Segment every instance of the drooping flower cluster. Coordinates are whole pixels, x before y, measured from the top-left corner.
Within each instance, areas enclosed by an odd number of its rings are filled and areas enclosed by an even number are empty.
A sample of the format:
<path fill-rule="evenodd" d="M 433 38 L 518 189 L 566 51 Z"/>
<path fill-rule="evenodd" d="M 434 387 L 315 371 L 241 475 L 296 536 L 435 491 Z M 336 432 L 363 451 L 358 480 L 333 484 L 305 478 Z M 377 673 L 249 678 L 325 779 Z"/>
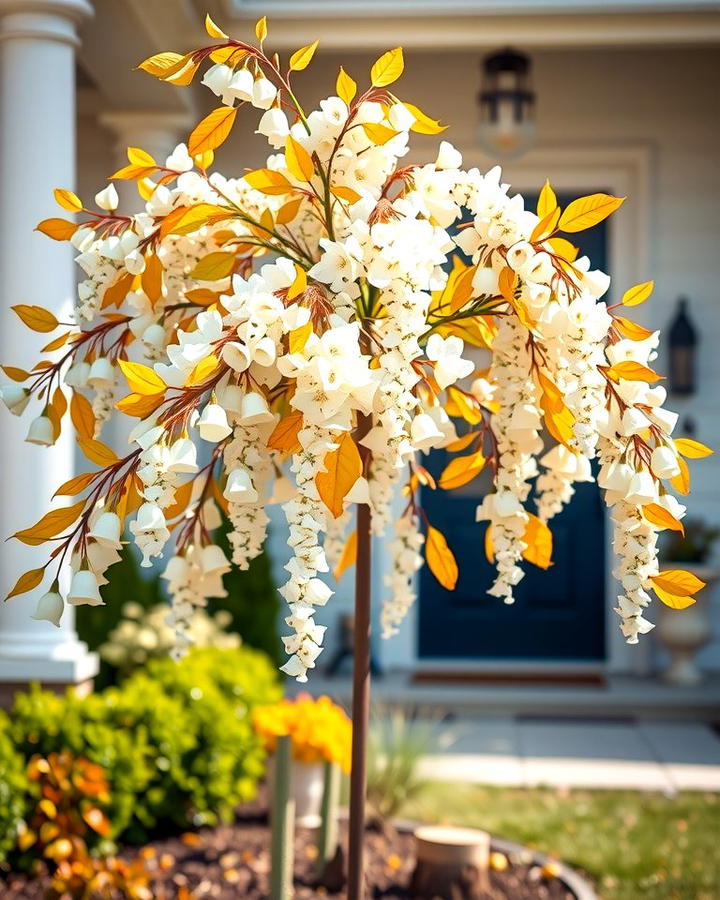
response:
<path fill-rule="evenodd" d="M 42 403 L 27 440 L 51 446 L 68 411 L 84 454 L 99 467 L 62 485 L 57 494 L 83 498 L 15 536 L 30 543 L 53 539 L 58 547 L 45 567 L 22 576 L 11 595 L 36 588 L 48 566 L 70 563 L 74 572 L 67 602 L 102 604 L 100 588 L 127 531 L 141 551 L 144 566 L 169 553 L 165 575 L 172 600 L 170 618 L 179 655 L 190 642 L 194 611 L 223 593 L 222 577 L 231 564 L 214 541 L 217 528 L 227 519 L 233 564 L 245 569 L 260 552 L 266 535 L 268 503 L 281 502 L 289 528 L 285 672 L 303 681 L 321 653 L 324 631 L 314 614 L 334 594 L 326 578 L 331 567 L 338 578 L 354 561 L 357 536 L 348 525 L 354 505 L 368 504 L 375 534 L 394 524 L 381 618 L 384 634 L 395 633 L 415 598 L 415 575 L 424 558 L 444 588 L 454 589 L 459 572 L 447 539 L 426 519 L 418 489 L 457 489 L 489 469 L 493 485 L 476 512 L 486 522 L 485 549 L 498 568 L 491 594 L 511 603 L 526 561 L 547 568 L 553 555 L 549 523 L 572 497 L 575 483 L 592 480 L 591 459 L 599 458 L 599 483 L 612 510 L 623 631 L 630 642 L 651 626 L 643 615 L 652 591 L 670 606 L 688 605 L 701 583 L 685 572 L 659 572 L 655 539 L 662 528 L 681 529 L 684 509 L 664 484 L 686 494 L 690 480 L 684 458 L 711 452 L 697 442 L 671 436 L 675 420 L 651 366 L 658 337 L 617 313 L 648 298 L 653 284 L 636 285 L 613 307 L 603 300 L 609 281 L 566 237 L 605 219 L 623 200 L 599 193 L 560 207 L 548 183 L 534 212 L 502 182 L 500 170 L 463 170 L 460 153 L 443 140 L 432 164 L 404 164 L 411 131 L 438 135 L 444 128 L 388 89 L 403 71 L 399 47 L 376 60 L 365 91 L 341 68 L 334 94 L 306 115 L 291 82 L 312 60 L 315 44 L 296 51 L 285 72 L 264 49 L 265 25 L 258 24 L 259 46 L 228 38 L 208 19 L 213 45 L 185 55 L 162 53 L 140 66 L 163 81 L 188 85 L 203 62 L 211 61 L 201 80 L 221 102 L 163 162 L 134 147 L 114 179 L 136 180 L 146 208 L 135 216 L 120 215 L 113 185 L 96 194 L 96 209 L 87 209 L 70 190 L 57 190 L 58 203 L 82 222 L 49 219 L 38 227 L 52 238 L 71 241 L 85 276 L 79 287 L 77 325 L 68 325 L 45 349 L 50 356 L 29 373 L 9 366 L 2 399 L 18 415 L 33 397 Z M 211 171 L 214 150 L 228 137 L 242 103 L 260 110 L 257 130 L 273 148 L 265 167 L 230 179 Z M 137 420 L 125 457 L 100 442 L 100 427 L 114 409 Z M 31 305 L 14 308 L 30 328 L 47 333 L 63 326 L 51 312 Z M 56 577 L 35 615 L 58 623 L 64 604 Z M 422 455 L 441 448 L 451 456 L 437 484 L 422 464 Z M 477 373 L 465 347 L 483 347 L 493 355 L 489 369 Z M 393 513 L 400 486 L 407 502 L 399 518 Z M 121 378 L 130 392 L 114 401 Z"/>

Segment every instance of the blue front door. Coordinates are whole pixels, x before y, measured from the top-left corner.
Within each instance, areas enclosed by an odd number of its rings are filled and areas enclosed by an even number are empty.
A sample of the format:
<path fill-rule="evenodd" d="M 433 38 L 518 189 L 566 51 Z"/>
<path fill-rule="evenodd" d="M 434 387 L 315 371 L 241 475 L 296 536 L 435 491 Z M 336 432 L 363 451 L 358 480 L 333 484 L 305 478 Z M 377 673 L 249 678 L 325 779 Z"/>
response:
<path fill-rule="evenodd" d="M 509 606 L 486 593 L 494 578 L 494 568 L 485 558 L 483 542 L 485 523 L 475 523 L 475 508 L 490 488 L 490 475 L 484 472 L 478 479 L 458 491 L 423 490 L 422 501 L 430 522 L 445 534 L 458 562 L 460 576 L 455 591 L 444 590 L 425 566 L 420 574 L 419 626 L 419 656 L 424 659 L 449 658 L 507 660 L 600 662 L 605 656 L 605 545 L 603 504 L 596 484 L 579 484 L 571 503 L 551 522 L 554 538 L 553 566 L 546 572 L 525 563 L 526 576 L 515 591 L 516 602 Z M 607 271 L 607 230 L 604 223 L 587 232 L 572 236 L 596 267 Z M 423 460 L 432 474 L 438 477 L 450 458 L 446 451 L 435 451 Z M 587 192 L 579 192 L 557 198 L 563 207 L 575 197 Z"/>

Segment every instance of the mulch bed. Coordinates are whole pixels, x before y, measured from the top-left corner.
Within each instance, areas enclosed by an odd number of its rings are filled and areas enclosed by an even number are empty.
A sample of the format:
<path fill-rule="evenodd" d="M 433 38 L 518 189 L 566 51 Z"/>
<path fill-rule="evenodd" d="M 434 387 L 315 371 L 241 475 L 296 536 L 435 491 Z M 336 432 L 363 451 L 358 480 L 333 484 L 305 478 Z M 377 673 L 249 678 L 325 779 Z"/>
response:
<path fill-rule="evenodd" d="M 144 847 L 123 850 L 121 856 L 128 861 L 140 855 L 153 872 L 152 893 L 155 900 L 200 900 L 204 898 L 263 900 L 268 897 L 270 864 L 269 835 L 266 806 L 259 801 L 241 808 L 234 823 L 154 841 Z M 369 829 L 366 836 L 365 857 L 369 897 L 387 900 L 409 900 L 407 888 L 414 866 L 414 843 L 412 835 L 391 830 L 382 831 Z M 489 889 L 464 895 L 477 900 L 574 900 L 575 895 L 558 879 L 544 872 L 527 857 L 510 858 L 505 871 L 490 871 Z M 344 898 L 344 890 L 317 886 L 314 871 L 316 853 L 311 830 L 297 829 L 295 845 L 295 899 Z M 29 881 L 24 877 L 11 875 L 4 885 L 0 881 L 0 896 L 6 900 L 41 900 L 49 882 L 44 877 Z M 343 822 L 340 829 L 341 842 L 346 841 L 347 833 Z"/>

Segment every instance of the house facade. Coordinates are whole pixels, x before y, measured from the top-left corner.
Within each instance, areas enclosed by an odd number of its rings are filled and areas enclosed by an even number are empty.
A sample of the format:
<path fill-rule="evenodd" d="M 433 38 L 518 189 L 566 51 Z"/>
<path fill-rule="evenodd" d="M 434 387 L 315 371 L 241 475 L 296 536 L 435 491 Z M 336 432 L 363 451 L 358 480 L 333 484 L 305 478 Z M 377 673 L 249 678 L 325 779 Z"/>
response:
<path fill-rule="evenodd" d="M 628 197 L 622 209 L 593 240 L 592 257 L 612 274 L 615 301 L 629 285 L 655 278 L 653 300 L 636 311 L 641 325 L 666 328 L 674 315 L 678 297 L 685 296 L 699 336 L 696 392 L 670 404 L 681 415 L 677 431 L 720 446 L 720 341 L 719 166 L 720 5 L 706 0 L 617 0 L 610 4 L 587 0 L 394 0 L 36 0 L 0 0 L 0 295 L 4 304 L 40 302 L 59 310 L 71 302 L 75 274 L 67 248 L 31 232 L 38 220 L 54 214 L 52 188 L 76 186 L 82 197 L 94 196 L 108 173 L 125 162 L 125 147 L 135 145 L 163 158 L 209 108 L 212 99 L 202 87 L 172 88 L 132 69 L 139 60 L 162 50 L 185 51 L 205 43 L 205 11 L 233 35 L 251 34 L 254 20 L 267 13 L 272 47 L 284 53 L 320 37 L 320 48 L 310 68 L 297 77 L 298 90 L 312 102 L 332 92 L 339 64 L 361 81 L 379 51 L 402 43 L 407 56 L 401 94 L 451 126 L 445 135 L 462 153 L 466 165 L 493 166 L 477 141 L 480 63 L 485 53 L 510 45 L 529 55 L 533 65 L 537 135 L 529 151 L 503 165 L 505 180 L 530 198 L 548 178 L 560 196 L 570 197 L 601 190 Z M 482 528 L 473 523 L 473 488 L 427 501 L 436 512 L 466 574 L 453 597 L 421 576 L 418 603 L 398 636 L 376 646 L 377 661 L 385 669 L 549 672 L 651 675 L 664 661 L 652 638 L 633 648 L 624 645 L 612 611 L 615 595 L 605 513 L 591 488 L 556 531 L 556 566 L 543 585 L 534 575 L 516 610 L 501 609 L 483 593 Z M 0 680 L 9 686 L 35 677 L 48 683 L 81 683 L 92 676 L 97 661 L 77 642 L 69 610 L 60 629 L 31 620 L 33 597 L 24 595 L 0 607 Z M 2 536 L 39 519 L 53 490 L 74 470 L 74 452 L 69 444 L 50 454 L 22 442 L 24 425 L 6 415 L 0 421 L 3 461 Z M 692 516 L 720 525 L 720 454 L 693 466 Z M 252 111 L 242 110 L 246 125 L 218 152 L 217 167 L 231 172 L 259 165 L 265 152 L 262 139 L 248 140 Z M 31 339 L 5 315 L 0 333 L 0 359 L 33 364 Z M 352 576 L 346 575 L 325 612 L 331 654 L 338 616 L 351 609 Z M 703 668 L 720 670 L 720 594 L 702 599 L 711 605 L 715 637 L 700 654 Z M 0 546 L 0 570 L 5 591 L 25 557 L 32 568 L 32 547 Z M 280 578 L 287 551 L 282 523 L 276 516 L 269 547 Z M 388 566 L 387 540 L 375 541 L 373 578 L 378 598 Z M 432 158 L 436 138 L 418 136 L 408 160 Z M 133 185 L 122 185 L 125 203 L 138 205 Z M 668 370 L 666 347 L 657 368 Z"/>

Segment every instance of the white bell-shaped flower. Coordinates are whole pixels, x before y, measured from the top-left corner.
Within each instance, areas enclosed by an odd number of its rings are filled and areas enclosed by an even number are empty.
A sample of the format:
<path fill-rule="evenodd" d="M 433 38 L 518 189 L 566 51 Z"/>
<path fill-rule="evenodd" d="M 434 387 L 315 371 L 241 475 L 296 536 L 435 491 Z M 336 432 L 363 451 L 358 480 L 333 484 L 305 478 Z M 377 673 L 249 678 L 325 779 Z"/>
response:
<path fill-rule="evenodd" d="M 216 96 L 221 96 L 229 87 L 233 77 L 233 69 L 221 63 L 211 66 L 205 73 L 201 81 L 203 85 L 208 87 Z"/>
<path fill-rule="evenodd" d="M 651 460 L 651 467 L 654 474 L 659 478 L 671 478 L 676 476 L 680 472 L 680 468 L 676 454 L 667 446 L 662 445 L 657 447 L 652 451 Z"/>
<path fill-rule="evenodd" d="M 251 362 L 251 355 L 247 346 L 239 342 L 232 341 L 225 344 L 222 349 L 221 356 L 224 362 L 233 369 L 238 372 L 244 372 L 249 366 Z"/>
<path fill-rule="evenodd" d="M 205 440 L 211 442 L 216 443 L 223 440 L 231 434 L 232 429 L 228 422 L 226 413 L 222 406 L 216 403 L 209 403 L 204 408 L 197 423 L 197 427 L 201 437 Z"/>
<path fill-rule="evenodd" d="M 197 459 L 197 449 L 194 443 L 188 438 L 180 438 L 172 444 L 169 450 L 169 454 L 168 471 L 178 474 L 192 474 L 196 472 L 198 468 Z"/>
<path fill-rule="evenodd" d="M 252 73 L 246 68 L 242 68 L 233 73 L 225 93 L 235 99 L 245 102 L 252 102 L 253 98 L 254 80 Z"/>
<path fill-rule="evenodd" d="M 171 582 L 181 582 L 187 580 L 189 573 L 190 565 L 185 557 L 174 555 L 168 562 L 160 577 Z"/>
<path fill-rule="evenodd" d="M 411 424 L 411 441 L 416 450 L 427 450 L 433 447 L 437 443 L 443 440 L 443 435 L 432 417 L 425 413 L 421 413 L 414 418 Z"/>
<path fill-rule="evenodd" d="M 253 342 L 251 346 L 252 360 L 260 366 L 267 367 L 273 365 L 276 359 L 276 349 L 275 342 L 269 337 L 265 336 Z"/>
<path fill-rule="evenodd" d="M 148 502 L 141 505 L 138 511 L 136 520 L 133 524 L 133 533 L 152 532 L 166 528 L 166 521 L 164 515 L 158 504 Z"/>
<path fill-rule="evenodd" d="M 31 617 L 36 620 L 50 622 L 58 627 L 64 610 L 64 605 L 63 598 L 56 589 L 52 589 L 39 599 L 35 612 Z"/>
<path fill-rule="evenodd" d="M 70 367 L 67 372 L 64 379 L 65 383 L 70 387 L 79 388 L 87 387 L 91 366 L 89 362 L 81 361 Z"/>
<path fill-rule="evenodd" d="M 117 209 L 119 199 L 117 191 L 112 183 L 106 187 L 95 195 L 95 202 L 100 209 L 111 212 Z"/>
<path fill-rule="evenodd" d="M 240 467 L 230 471 L 223 495 L 228 501 L 236 504 L 255 503 L 258 501 L 258 493 L 254 487 L 249 473 L 246 468 Z"/>
<path fill-rule="evenodd" d="M 30 393 L 27 389 L 16 383 L 11 383 L 0 386 L 0 395 L 3 401 L 12 414 L 19 416 L 27 406 L 30 398 Z"/>
<path fill-rule="evenodd" d="M 94 538 L 100 545 L 116 548 L 121 546 L 120 540 L 121 534 L 122 524 L 120 519 L 116 513 L 109 511 L 104 511 L 99 517 L 88 534 L 89 537 Z"/>
<path fill-rule="evenodd" d="M 142 341 L 148 346 L 158 350 L 164 348 L 167 339 L 166 330 L 158 323 L 154 323 L 145 329 L 142 334 Z"/>
<path fill-rule="evenodd" d="M 27 434 L 26 441 L 35 444 L 45 446 L 52 446 L 55 442 L 55 437 L 53 424 L 49 417 L 45 415 L 41 415 L 32 421 Z"/>
<path fill-rule="evenodd" d="M 99 592 L 98 580 L 95 574 L 87 569 L 83 569 L 75 573 L 72 578 L 70 589 L 68 593 L 68 602 L 72 605 L 84 605 L 95 606 L 104 605 Z"/>
<path fill-rule="evenodd" d="M 266 78 L 262 77 L 254 81 L 252 96 L 252 104 L 257 108 L 265 110 L 269 109 L 272 105 L 277 95 L 277 90 L 274 84 Z"/>
<path fill-rule="evenodd" d="M 241 420 L 244 425 L 256 425 L 265 424 L 274 421 L 274 416 L 270 411 L 264 395 L 254 391 L 246 393 L 242 400 L 241 415 Z"/>
<path fill-rule="evenodd" d="M 222 550 L 219 546 L 213 544 L 203 547 L 201 555 L 201 567 L 204 575 L 218 574 L 222 574 L 230 570 L 230 564 Z"/>
<path fill-rule="evenodd" d="M 239 385 L 233 384 L 229 384 L 225 386 L 217 389 L 216 393 L 218 401 L 223 408 L 227 411 L 235 414 L 240 415 L 242 408 L 242 404 L 245 393 Z"/>
<path fill-rule="evenodd" d="M 113 386 L 115 381 L 115 370 L 109 359 L 105 357 L 98 357 L 91 365 L 87 380 L 90 385 L 95 388 L 109 388 Z"/>

